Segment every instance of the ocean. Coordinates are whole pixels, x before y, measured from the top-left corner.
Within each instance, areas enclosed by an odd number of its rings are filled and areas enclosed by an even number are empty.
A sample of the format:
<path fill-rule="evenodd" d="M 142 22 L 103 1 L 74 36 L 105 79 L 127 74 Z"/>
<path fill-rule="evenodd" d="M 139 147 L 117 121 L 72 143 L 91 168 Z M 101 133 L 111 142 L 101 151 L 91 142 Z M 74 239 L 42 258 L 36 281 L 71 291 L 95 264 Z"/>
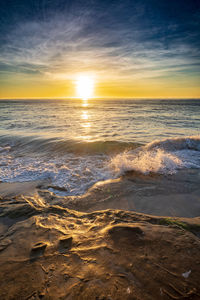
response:
<path fill-rule="evenodd" d="M 200 170 L 200 100 L 196 99 L 180 100 L 176 99 L 123 99 L 93 99 L 85 101 L 76 99 L 64 99 L 50 100 L 39 99 L 35 100 L 0 100 L 0 182 L 22 182 L 38 180 L 47 180 L 50 184 L 50 190 L 59 195 L 82 195 L 94 184 L 101 181 L 118 178 L 130 171 L 136 171 L 145 175 L 150 174 L 171 175 L 183 170 Z"/>

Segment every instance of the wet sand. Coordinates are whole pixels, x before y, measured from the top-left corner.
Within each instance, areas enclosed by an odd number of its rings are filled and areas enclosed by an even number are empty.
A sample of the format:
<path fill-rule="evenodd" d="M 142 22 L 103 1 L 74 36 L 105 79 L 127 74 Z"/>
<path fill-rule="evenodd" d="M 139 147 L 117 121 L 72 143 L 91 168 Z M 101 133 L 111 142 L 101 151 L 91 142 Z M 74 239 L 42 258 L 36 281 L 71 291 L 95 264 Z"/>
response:
<path fill-rule="evenodd" d="M 199 276 L 200 266 L 200 210 L 199 188 L 191 179 L 192 173 L 188 178 L 184 177 L 184 186 L 181 173 L 176 175 L 176 184 L 172 177 L 146 176 L 131 173 L 120 179 L 97 184 L 93 187 L 84 196 L 62 197 L 48 191 L 49 183 L 45 182 L 39 182 L 7 184 L 0 184 L 0 216 L 1 220 L 0 231 L 0 299 L 90 299 L 107 300 L 126 299 L 151 300 L 162 299 L 200 299 L 200 280 Z M 194 172 L 194 176 L 198 181 L 198 176 Z"/>
<path fill-rule="evenodd" d="M 187 172 L 181 170 L 178 174 L 164 176 L 152 174 L 148 175 L 143 175 L 140 173 L 134 172 L 130 172 L 118 179 L 100 182 L 96 184 L 85 194 L 81 196 L 61 197 L 54 194 L 48 191 L 49 184 L 44 183 L 40 185 L 40 189 L 39 193 L 41 197 L 45 198 L 47 202 L 54 204 L 60 205 L 63 207 L 84 212 L 91 212 L 96 210 L 115 209 L 119 209 L 154 215 L 160 216 L 183 217 L 191 218 L 200 216 L 200 174 L 199 170 L 187 170 Z"/>
<path fill-rule="evenodd" d="M 78 196 L 61 196 L 48 190 L 54 188 L 53 184 L 47 181 L 39 181 L 12 183 L 0 183 L 0 197 L 14 197 L 22 195 L 26 196 L 31 195 L 37 198 L 39 196 L 46 205 L 52 204 L 71 209 L 84 212 L 91 212 L 96 210 L 115 209 L 119 209 L 137 212 L 147 214 L 161 216 L 182 217 L 191 218 L 200 216 L 200 171 L 193 169 L 180 171 L 173 175 L 154 175 L 156 174 L 143 175 L 137 172 L 130 172 L 123 176 L 117 179 L 99 182 L 90 188 L 84 195 Z M 62 190 L 58 189 L 57 191 L 62 194 Z"/>

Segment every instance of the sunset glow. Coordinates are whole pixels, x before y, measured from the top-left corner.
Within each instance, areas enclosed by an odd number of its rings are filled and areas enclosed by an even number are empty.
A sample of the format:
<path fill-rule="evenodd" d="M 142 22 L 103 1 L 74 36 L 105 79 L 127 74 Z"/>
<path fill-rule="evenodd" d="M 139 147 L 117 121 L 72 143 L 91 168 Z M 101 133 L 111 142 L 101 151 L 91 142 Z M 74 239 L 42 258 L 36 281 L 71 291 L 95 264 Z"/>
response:
<path fill-rule="evenodd" d="M 197 0 L 160 1 L 158 5 L 156 0 L 142 1 L 128 1 L 122 2 L 117 0 L 115 4 L 109 1 L 95 1 L 91 3 L 87 1 L 61 1 L 43 1 L 22 1 L 22 5 L 14 5 L 12 1 L 1 5 L 0 12 L 4 17 L 1 22 L 0 41 L 0 98 L 79 98 L 83 99 L 94 98 L 200 98 L 199 43 L 199 21 Z"/>

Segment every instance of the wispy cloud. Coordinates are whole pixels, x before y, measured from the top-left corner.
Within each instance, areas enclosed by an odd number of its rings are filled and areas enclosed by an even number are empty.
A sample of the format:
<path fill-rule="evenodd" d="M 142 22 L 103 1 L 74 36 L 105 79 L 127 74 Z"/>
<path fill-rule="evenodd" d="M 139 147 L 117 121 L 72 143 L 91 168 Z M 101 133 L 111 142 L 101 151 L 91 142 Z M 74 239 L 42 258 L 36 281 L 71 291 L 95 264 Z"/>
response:
<path fill-rule="evenodd" d="M 171 20 L 163 24 L 161 21 L 157 22 L 142 20 L 146 14 L 144 5 L 136 1 L 138 4 L 134 6 L 134 11 L 127 16 L 120 16 L 120 9 L 124 9 L 125 5 L 112 6 L 107 11 L 97 6 L 84 8 L 80 7 L 72 13 L 63 12 L 60 10 L 53 14 L 46 16 L 44 10 L 42 19 L 34 18 L 18 21 L 13 28 L 6 32 L 0 48 L 0 64 L 1 74 L 24 74 L 46 80 L 73 80 L 76 74 L 82 72 L 94 72 L 100 78 L 116 80 L 139 80 L 147 78 L 162 78 L 170 75 L 180 77 L 180 73 L 189 74 L 199 72 L 199 46 L 196 39 L 199 32 L 186 29 L 184 34 L 182 23 Z M 114 14 L 110 13 L 113 8 Z M 191 28 L 196 25 L 192 23 Z"/>

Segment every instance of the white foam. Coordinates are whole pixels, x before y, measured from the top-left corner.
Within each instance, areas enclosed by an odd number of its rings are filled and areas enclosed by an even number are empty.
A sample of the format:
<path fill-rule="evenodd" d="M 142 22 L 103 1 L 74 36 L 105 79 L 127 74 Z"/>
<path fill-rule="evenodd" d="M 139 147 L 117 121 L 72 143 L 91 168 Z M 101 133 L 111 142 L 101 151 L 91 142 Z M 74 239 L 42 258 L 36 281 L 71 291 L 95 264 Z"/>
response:
<path fill-rule="evenodd" d="M 38 180 L 48 180 L 52 186 L 65 188 L 67 192 L 57 192 L 67 195 L 75 195 L 83 193 L 96 182 L 110 178 L 110 172 L 108 169 L 108 164 L 103 163 L 106 158 L 102 156 L 76 156 L 71 154 L 61 157 L 51 158 L 47 159 L 43 157 L 17 157 L 10 155 L 6 155 L 5 152 L 0 154 L 0 180 L 4 182 L 20 182 Z"/>
<path fill-rule="evenodd" d="M 182 167 L 182 161 L 177 157 L 160 149 L 154 151 L 147 151 L 143 152 L 143 151 L 136 155 L 131 153 L 126 152 L 118 155 L 112 158 L 110 165 L 115 171 L 119 175 L 132 170 L 138 171 L 147 174 L 151 172 L 165 174 L 174 174 L 177 169 Z"/>
<path fill-rule="evenodd" d="M 134 151 L 125 152 L 117 155 L 110 160 L 110 166 L 118 176 L 128 171 L 134 170 L 146 174 L 152 172 L 162 174 L 173 174 L 178 170 L 184 168 L 200 168 L 200 137 L 188 137 L 184 138 L 167 139 L 162 141 L 155 141 L 144 146 Z"/>
<path fill-rule="evenodd" d="M 128 152 L 124 152 L 111 158 L 105 155 L 77 155 L 70 153 L 63 156 L 53 156 L 46 157 L 33 154 L 28 154 L 25 156 L 19 156 L 8 146 L 0 148 L 0 180 L 6 182 L 28 181 L 48 179 L 53 184 L 51 186 L 64 187 L 68 192 L 57 192 L 62 194 L 73 195 L 82 194 L 96 182 L 108 179 L 115 178 L 128 171 L 135 170 L 147 174 L 151 172 L 162 174 L 173 174 L 178 170 L 184 168 L 200 168 L 200 137 L 185 137 L 187 138 L 168 139 L 161 141 L 155 141 L 147 145 Z"/>

